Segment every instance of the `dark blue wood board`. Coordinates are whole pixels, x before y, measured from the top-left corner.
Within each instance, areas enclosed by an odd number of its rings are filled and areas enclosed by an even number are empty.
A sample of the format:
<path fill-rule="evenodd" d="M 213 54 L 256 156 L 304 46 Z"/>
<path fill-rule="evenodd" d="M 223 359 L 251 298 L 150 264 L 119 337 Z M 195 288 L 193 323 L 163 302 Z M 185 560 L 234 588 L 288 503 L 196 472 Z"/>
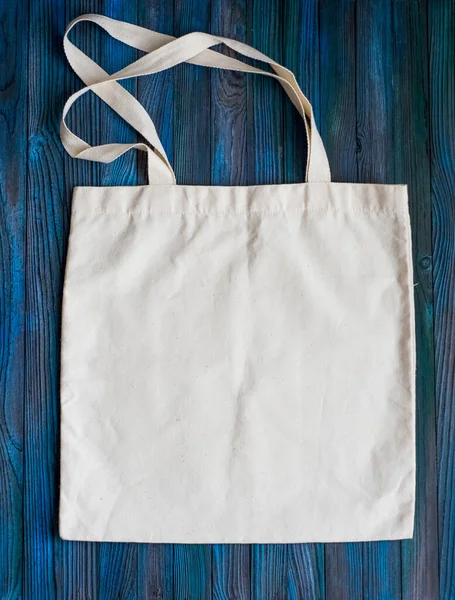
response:
<path fill-rule="evenodd" d="M 395 183 L 408 183 L 412 225 L 416 318 L 417 358 L 417 434 L 417 495 L 414 539 L 403 541 L 401 545 L 401 593 L 404 600 L 417 600 L 421 598 L 438 598 L 438 559 L 435 416 L 435 394 L 433 330 L 432 268 L 430 167 L 430 129 L 428 109 L 428 64 L 427 13 L 425 4 L 420 2 L 392 2 L 392 80 L 393 128 L 392 151 Z"/>
<path fill-rule="evenodd" d="M 263 76 L 255 75 L 247 78 L 247 86 L 248 102 L 247 106 L 248 164 L 248 184 L 284 183 L 283 146 L 284 142 L 283 127 L 283 92 L 273 79 Z M 248 3 L 246 16 L 247 30 L 246 42 L 280 63 L 283 57 L 283 15 L 281 0 L 257 0 Z M 264 598 L 281 598 L 285 595 L 287 574 L 287 546 L 276 544 L 270 545 L 254 544 L 251 553 L 251 600 L 260 600 Z"/>
<path fill-rule="evenodd" d="M 356 3 L 356 104 L 357 126 L 357 158 L 358 180 L 362 182 L 387 183 L 393 182 L 394 175 L 393 154 L 393 145 L 394 133 L 392 125 L 393 108 L 392 101 L 392 20 L 391 16 L 392 0 L 384 0 L 380 3 L 373 0 Z M 399 541 L 363 544 L 362 559 L 362 593 L 370 597 L 386 600 L 395 600 L 401 598 L 401 551 Z"/>
<path fill-rule="evenodd" d="M 0 598 L 19 597 L 23 589 L 24 554 L 23 549 L 23 517 L 22 504 L 24 489 L 23 459 L 24 455 L 24 391 L 25 313 L 25 272 L 24 267 L 26 243 L 25 218 L 26 198 L 27 130 L 27 30 L 28 16 L 26 6 L 11 3 L 0 8 L 0 57 L 0 285 L 0 523 Z"/>
<path fill-rule="evenodd" d="M 24 436 L 25 434 L 23 515 L 24 521 L 24 568 L 23 598 L 55 598 L 62 593 L 66 584 L 66 564 L 62 550 L 64 544 L 57 535 L 58 518 L 59 394 L 59 347 L 61 291 L 69 217 L 69 205 L 63 180 L 63 149 L 59 141 L 58 126 L 61 104 L 67 91 L 65 84 L 66 61 L 56 49 L 61 48 L 61 37 L 67 16 L 62 5 L 41 2 L 29 4 L 29 32 L 39 32 L 39 35 L 30 35 L 28 47 L 28 141 L 26 217 L 27 240 L 25 269 L 26 283 L 26 327 Z"/>
<path fill-rule="evenodd" d="M 211 144 L 212 176 L 211 181 L 213 185 L 247 185 L 247 129 L 246 125 L 247 107 L 247 79 L 253 76 L 238 72 L 213 69 L 211 73 Z M 247 545 L 220 545 L 213 546 L 212 559 L 212 595 L 215 600 L 247 600 L 251 597 L 250 582 L 250 565 L 251 547 Z M 246 0 L 214 0 L 211 5 L 211 32 L 224 37 L 234 36 L 239 41 L 246 42 Z M 232 56 L 236 53 L 219 46 L 221 50 Z"/>
<path fill-rule="evenodd" d="M 446 2 L 430 2 L 428 15 L 429 47 L 429 77 L 431 152 L 431 184 L 432 202 L 434 325 L 435 369 L 437 412 L 438 518 L 440 578 L 440 597 L 444 600 L 452 600 L 455 596 L 455 423 L 454 398 L 455 394 L 454 359 L 455 337 L 454 305 L 455 301 L 455 131 L 455 2 L 451 0 Z"/>
<path fill-rule="evenodd" d="M 103 543 L 99 548 L 99 578 L 98 597 L 103 600 L 119 597 L 131 600 L 137 597 L 138 544 Z M 101 179 L 101 185 L 138 185 L 137 170 L 137 150 L 129 151 L 112 163 L 101 165 L 100 173 Z M 101 39 L 101 55 L 96 58 L 107 72 L 114 73 L 138 58 L 138 52 L 134 49 L 113 39 L 103 32 Z M 113 111 L 109 109 L 104 109 L 99 124 L 101 143 L 105 143 L 109 141 L 124 143 L 137 141 L 137 134 Z M 118 20 L 136 23 L 137 19 L 137 0 L 131 0 L 127 2 L 114 2 L 101 0 L 101 13 Z M 129 79 L 122 83 L 127 90 L 137 96 L 137 79 Z"/>
<path fill-rule="evenodd" d="M 137 97 L 152 117 L 169 160 L 173 163 L 174 99 L 174 77 L 175 69 L 158 74 L 153 77 L 141 77 L 137 83 Z M 138 551 L 138 598 L 150 598 L 162 600 L 171 600 L 174 596 L 173 578 L 174 558 L 173 546 L 169 544 L 139 544 Z M 159 5 L 152 3 L 138 2 L 137 24 L 170 35 L 174 35 L 174 2 Z M 140 152 L 139 156 L 138 183 L 146 183 L 146 162 L 144 154 Z"/>
<path fill-rule="evenodd" d="M 455 598 L 454 382 L 455 226 L 454 134 L 455 2 L 451 0 L 297 0 L 170 0 L 109 0 L 0 0 L 0 227 L 1 284 L 0 293 L 1 486 L 0 491 L 0 598 L 45 598 L 324 599 L 451 600 Z M 111 185 L 144 183 L 144 157 L 130 152 L 114 164 L 102 166 L 68 158 L 59 141 L 59 119 L 64 99 L 82 83 L 71 73 L 62 52 L 62 32 L 71 18 L 86 12 L 99 12 L 175 35 L 199 29 L 246 41 L 292 69 L 312 102 L 331 163 L 334 180 L 408 183 L 413 235 L 417 338 L 417 497 L 415 538 L 411 541 L 372 544 L 202 545 L 91 544 L 62 541 L 58 536 L 59 414 L 59 349 L 61 296 L 72 190 L 75 185 Z M 297 114 L 276 82 L 259 76 L 209 70 L 185 65 L 165 74 L 126 83 L 152 114 L 180 183 L 225 185 L 300 181 L 304 177 L 305 135 Z M 92 142 L 135 140 L 137 135 L 99 101 L 87 95 L 69 117 L 78 134 Z M 139 54 L 84 25 L 73 36 L 110 71 L 118 69 Z"/>
<path fill-rule="evenodd" d="M 174 107 L 173 136 L 174 170 L 179 183 L 207 185 L 211 183 L 212 160 L 211 155 L 211 74 L 209 69 L 192 65 L 180 65 L 175 68 L 174 81 Z M 174 545 L 173 580 L 174 597 L 178 600 L 208 600 L 211 596 L 212 550 L 209 545 Z M 196 30 L 206 31 L 210 30 L 211 4 L 209 0 L 194 0 L 190 4 L 184 0 L 174 0 L 174 32 L 177 37 Z"/>
<path fill-rule="evenodd" d="M 343 0 L 336 3 L 325 1 L 320 4 L 320 55 L 320 124 L 321 134 L 324 140 L 334 181 L 357 181 L 357 154 L 356 150 L 357 136 L 356 91 L 356 0 Z M 326 544 L 325 549 L 325 582 L 327 599 L 335 600 L 362 600 L 364 596 L 362 575 L 363 563 L 362 544 Z"/>
<path fill-rule="evenodd" d="M 100 545 L 75 542 L 68 542 L 62 545 L 60 558 L 61 564 L 59 577 L 61 581 L 59 588 L 59 594 L 64 597 L 97 597 L 99 586 L 99 564 L 98 559 Z M 84 139 L 90 140 L 93 144 L 100 143 L 101 132 L 96 131 L 94 124 L 100 120 L 101 103 L 96 101 L 94 95 L 88 93 L 80 99 L 76 109 L 69 114 L 69 121 L 76 132 Z M 86 161 L 75 161 L 64 152 L 63 158 L 64 166 L 64 198 L 69 214 L 72 188 L 76 185 L 100 185 L 100 164 Z M 101 56 L 100 46 L 101 42 L 98 28 L 82 25 L 74 30 L 72 40 L 85 49 L 93 56 Z M 80 88 L 81 82 L 72 71 L 67 69 L 63 62 L 63 71 L 65 75 L 65 97 Z M 59 36 L 63 34 L 66 23 L 78 16 L 78 7 L 67 7 L 60 25 Z M 96 12 L 98 8 L 97 0 L 89 0 L 83 4 L 85 12 Z M 65 223 L 67 236 L 69 224 L 69 218 Z M 85 114 L 91 114 L 93 119 L 86 119 Z"/>
<path fill-rule="evenodd" d="M 320 80 L 319 3 L 315 0 L 303 3 L 292 0 L 283 0 L 282 8 L 283 63 L 295 74 L 311 101 L 319 125 L 321 123 L 320 112 Z M 321 600 L 325 598 L 325 583 L 324 579 L 325 565 L 324 546 L 320 544 L 292 544 L 287 547 L 286 581 L 289 599 L 297 600 L 303 596 L 309 600 Z M 281 92 L 284 100 L 283 145 L 283 183 L 301 182 L 305 179 L 306 161 L 306 136 L 304 124 L 286 96 Z M 288 27 L 291 22 L 294 26 Z"/>

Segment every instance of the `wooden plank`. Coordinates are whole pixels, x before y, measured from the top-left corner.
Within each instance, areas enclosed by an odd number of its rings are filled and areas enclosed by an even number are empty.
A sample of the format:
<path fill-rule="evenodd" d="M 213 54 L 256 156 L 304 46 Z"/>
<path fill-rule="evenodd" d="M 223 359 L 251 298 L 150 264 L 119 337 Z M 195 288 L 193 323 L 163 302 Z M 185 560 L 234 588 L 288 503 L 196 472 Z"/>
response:
<path fill-rule="evenodd" d="M 283 91 L 276 81 L 266 77 L 253 76 L 247 79 L 248 106 L 247 104 L 248 171 L 247 176 L 249 184 L 284 183 L 283 157 L 283 95 Z M 282 5 L 279 0 L 247 0 L 247 43 L 251 45 L 278 62 L 282 63 L 283 55 L 283 16 Z M 251 553 L 251 597 L 256 600 L 267 598 L 283 598 L 285 593 L 287 578 L 287 549 L 285 545 L 273 544 L 254 544 Z"/>
<path fill-rule="evenodd" d="M 416 427 L 417 449 L 417 497 L 414 539 L 402 542 L 402 595 L 404 599 L 438 598 L 438 559 L 435 414 L 433 324 L 431 214 L 429 128 L 427 110 L 429 97 L 428 84 L 427 3 L 408 1 L 392 4 L 392 26 L 393 106 L 393 152 L 396 183 L 408 183 L 413 241 L 417 351 L 417 411 Z"/>
<path fill-rule="evenodd" d="M 356 4 L 356 57 L 357 133 L 358 173 L 359 181 L 367 183 L 391 183 L 393 178 L 393 165 L 390 150 L 393 138 L 391 104 L 392 69 L 391 64 L 391 36 L 392 32 L 391 11 L 391 0 L 380 3 L 375 0 L 367 0 Z"/>
<path fill-rule="evenodd" d="M 429 2 L 430 112 L 431 142 L 431 173 L 433 240 L 434 319 L 437 421 L 438 493 L 439 528 L 440 599 L 451 600 L 455 597 L 455 490 L 455 437 L 454 382 L 455 324 L 453 320 L 455 296 L 455 149 L 455 1 L 449 0 L 445 2 Z"/>
<path fill-rule="evenodd" d="M 25 433 L 24 498 L 23 506 L 24 522 L 24 598 L 56 598 L 61 581 L 56 563 L 62 544 L 57 532 L 58 508 L 59 376 L 59 351 L 61 288 L 66 249 L 65 233 L 69 217 L 68 204 L 62 179 L 63 167 L 63 152 L 58 133 L 58 128 L 63 98 L 66 66 L 62 54 L 56 51 L 55 39 L 64 30 L 65 12 L 63 7 L 49 0 L 29 4 L 30 15 L 28 67 L 28 120 L 29 142 L 28 151 L 26 281 L 26 372 L 24 421 Z"/>
<path fill-rule="evenodd" d="M 175 171 L 178 184 L 210 185 L 211 181 L 211 133 L 210 129 L 211 115 L 211 69 L 184 64 L 176 67 L 174 76 L 175 86 L 174 154 L 175 158 Z M 191 3 L 180 0 L 174 0 L 174 15 L 175 35 L 180 36 L 193 31 L 210 31 L 210 0 L 195 0 Z"/>
<path fill-rule="evenodd" d="M 1 108 L 0 131 L 0 345 L 0 467 L 0 598 L 17 598 L 23 595 L 23 533 L 22 514 L 24 435 L 23 422 L 24 400 L 24 374 L 23 363 L 25 348 L 25 275 L 24 271 L 27 151 L 27 44 L 28 4 L 15 1 L 1 4 L 0 11 L 0 22 L 2 34 L 2 67 L 0 71 L 0 104 Z"/>
<path fill-rule="evenodd" d="M 170 600 L 174 598 L 173 581 L 173 546 L 170 544 L 141 544 L 139 550 L 138 599 L 149 598 L 160 600 Z"/>
<path fill-rule="evenodd" d="M 247 75 L 243 73 L 213 69 L 211 73 L 212 96 L 211 111 L 212 185 L 247 185 L 247 126 L 246 122 L 247 108 Z M 214 34 L 246 42 L 246 0 L 238 0 L 233 3 L 228 0 L 212 0 L 211 30 Z M 219 48 L 233 57 L 236 53 Z"/>
<path fill-rule="evenodd" d="M 325 598 L 325 571 L 324 548 L 324 544 L 290 544 L 287 549 L 288 555 L 288 573 L 287 578 L 288 596 L 289 600 L 299 600 L 303 598 L 310 600 L 317 600 Z"/>
<path fill-rule="evenodd" d="M 152 117 L 169 160 L 172 165 L 173 155 L 174 77 L 174 68 L 150 77 L 143 77 L 138 80 L 137 97 Z M 138 552 L 139 567 L 138 572 L 138 598 L 155 598 L 161 600 L 171 600 L 173 596 L 173 546 L 169 544 L 140 544 Z M 173 35 L 173 3 L 169 2 L 157 9 L 154 3 L 138 3 L 138 24 L 156 31 Z M 138 183 L 146 183 L 146 161 L 141 152 L 139 163 Z"/>
<path fill-rule="evenodd" d="M 317 0 L 312 0 L 305 3 L 297 3 L 292 0 L 284 0 L 283 5 L 283 62 L 295 75 L 299 83 L 312 104 L 318 123 L 320 123 L 319 98 L 319 8 Z M 290 599 L 304 598 L 314 600 L 324 598 L 324 546 L 320 544 L 292 544 L 287 547 L 287 575 L 288 595 Z M 285 97 L 284 108 L 284 183 L 305 182 L 307 152 L 306 143 L 306 135 L 303 121 L 289 100 Z"/>
<path fill-rule="evenodd" d="M 248 170 L 247 174 L 248 184 L 258 185 L 284 182 L 283 158 L 283 99 L 285 95 L 277 82 L 270 78 L 256 75 L 247 79 L 247 86 L 248 104 L 247 108 Z M 283 18 L 282 3 L 278 0 L 247 0 L 247 43 L 251 45 L 281 64 L 283 58 L 282 43 Z M 260 63 L 261 68 L 265 67 L 264 63 Z"/>
<path fill-rule="evenodd" d="M 247 76 L 243 73 L 213 69 L 211 73 L 211 137 L 212 159 L 212 185 L 247 185 L 247 130 L 246 123 L 247 101 Z M 212 593 L 216 600 L 246 599 L 250 598 L 250 546 L 237 544 L 224 545 L 214 545 L 212 557 Z M 246 0 L 238 0 L 233 3 L 227 0 L 213 0 L 211 11 L 211 32 L 217 35 L 234 38 L 242 42 L 246 42 Z M 234 57 L 234 52 L 226 51 Z"/>
<path fill-rule="evenodd" d="M 356 27 L 355 0 L 344 0 L 336 3 L 324 0 L 320 4 L 319 34 L 320 42 L 320 74 L 321 78 L 320 91 L 321 133 L 329 160 L 333 181 L 357 182 L 356 129 L 356 58 Z M 362 582 L 363 557 L 361 544 L 326 544 L 325 549 L 325 581 L 327 598 L 335 600 L 363 600 Z"/>
<path fill-rule="evenodd" d="M 251 546 L 246 544 L 218 544 L 213 547 L 212 570 L 212 593 L 214 600 L 248 600 L 250 597 L 250 558 Z"/>
<path fill-rule="evenodd" d="M 137 592 L 138 574 L 137 569 L 138 565 L 137 548 L 138 544 L 124 543 L 111 543 L 109 548 L 105 548 L 109 543 L 101 543 L 99 551 L 99 598 L 107 600 L 116 599 L 127 599 L 132 600 L 138 598 Z"/>
<path fill-rule="evenodd" d="M 133 150 L 124 154 L 113 162 L 101 165 L 101 185 L 137 185 L 137 165 L 138 151 Z M 102 31 L 101 52 L 101 60 L 98 56 L 98 62 L 110 73 L 117 71 L 134 61 L 139 56 L 136 50 L 115 40 Z M 105 109 L 102 104 L 101 120 L 98 126 L 101 132 L 102 144 L 110 141 L 125 143 L 137 142 L 138 137 L 135 131 L 120 117 L 110 109 Z M 100 0 L 101 7 L 100 12 L 108 17 L 137 24 L 138 0 L 131 0 L 127 2 L 119 2 L 115 0 Z M 138 79 L 128 79 L 121 82 L 124 87 L 134 95 L 137 94 Z"/>
<path fill-rule="evenodd" d="M 101 143 L 101 131 L 97 126 L 100 121 L 100 111 L 103 103 L 92 93 L 86 93 L 78 100 L 67 117 L 68 125 L 81 137 L 94 145 Z M 64 55 L 63 46 L 63 37 L 66 27 L 74 18 L 86 13 L 98 13 L 102 10 L 101 5 L 101 0 L 79 0 L 66 7 L 63 20 L 59 25 L 58 38 L 58 45 L 53 49 L 57 58 L 61 60 L 65 77 L 65 86 L 62 101 L 66 100 L 69 95 L 82 88 L 84 84 L 72 70 Z M 70 211 L 71 195 L 74 187 L 78 185 L 100 185 L 101 177 L 100 171 L 101 167 L 100 163 L 72 158 L 63 150 L 64 169 L 65 199 Z M 101 42 L 100 29 L 93 24 L 85 23 L 80 23 L 70 32 L 71 40 L 87 54 L 93 58 L 101 57 Z M 69 220 L 64 231 L 66 237 L 69 233 Z M 59 125 L 60 115 L 56 115 L 56 125 Z"/>
<path fill-rule="evenodd" d="M 356 3 L 356 74 L 358 161 L 358 174 L 360 182 L 385 183 L 393 183 L 394 177 L 393 153 L 392 74 L 391 56 L 392 32 L 391 0 L 378 1 L 374 0 L 366 0 Z M 363 594 L 372 598 L 392 600 L 401 597 L 401 555 L 400 542 L 389 542 L 367 543 L 363 545 Z"/>
<path fill-rule="evenodd" d="M 325 581 L 327 598 L 335 600 L 363 600 L 364 596 L 363 589 L 363 569 L 364 563 L 362 549 L 362 545 L 357 543 L 342 543 L 338 544 L 326 544 L 325 549 Z"/>
<path fill-rule="evenodd" d="M 356 15 L 355 0 L 344 0 L 334 3 L 329 0 L 322 0 L 320 4 L 319 36 L 320 40 L 320 101 L 321 125 L 320 130 L 331 168 L 332 181 L 349 182 L 357 182 L 356 123 Z"/>
<path fill-rule="evenodd" d="M 317 0 L 311 0 L 305 3 L 297 3 L 292 0 L 284 0 L 283 5 L 283 26 L 286 33 L 283 37 L 283 57 L 284 65 L 294 73 L 303 92 L 308 98 L 313 107 L 318 125 L 320 124 L 319 55 L 319 8 Z M 307 154 L 306 134 L 304 124 L 290 100 L 286 96 L 284 104 L 284 183 L 305 182 Z"/>
<path fill-rule="evenodd" d="M 97 599 L 99 582 L 98 575 L 98 544 L 94 543 L 63 541 L 59 539 L 59 548 L 54 555 L 55 568 L 56 598 L 84 598 Z"/>
<path fill-rule="evenodd" d="M 65 598 L 83 597 L 98 598 L 98 557 L 99 545 L 94 543 L 72 542 L 60 542 L 60 550 L 55 560 L 58 595 Z M 99 185 L 99 163 L 73 159 L 63 151 L 64 175 L 64 201 L 69 210 L 73 186 L 78 185 Z M 85 94 L 68 116 L 70 125 L 81 137 L 94 143 L 99 143 L 99 132 L 94 131 L 99 120 L 99 104 L 93 94 Z M 80 24 L 72 33 L 72 40 L 91 55 L 100 56 L 100 41 L 99 30 L 94 26 Z M 67 11 L 58 33 L 58 39 L 62 40 L 64 29 L 71 20 L 83 13 L 95 13 L 100 11 L 99 0 L 89 0 L 84 2 L 75 2 L 66 7 Z M 83 86 L 82 82 L 73 72 L 67 61 L 63 59 L 63 68 L 65 75 L 65 90 L 62 98 L 66 99 L 70 94 Z M 69 224 L 69 219 L 64 225 L 64 236 L 67 241 Z M 63 47 L 61 42 L 57 47 L 57 54 L 63 57 Z M 88 113 L 90 119 L 85 118 Z"/>
<path fill-rule="evenodd" d="M 114 543 L 102 543 L 99 548 L 99 597 L 108 600 L 114 596 L 119 599 L 136 597 L 138 581 L 137 573 L 138 567 L 138 544 Z M 137 185 L 137 151 L 133 150 L 124 154 L 112 163 L 101 165 L 101 185 Z M 102 33 L 101 44 L 101 56 L 97 60 L 107 72 L 114 73 L 135 60 L 138 56 L 136 50 L 115 40 L 111 37 Z M 122 143 L 128 143 L 137 141 L 137 134 L 128 124 L 113 111 L 102 106 L 99 127 L 101 134 L 101 143 L 112 141 Z M 133 23 L 137 22 L 137 0 L 121 3 L 114 0 L 102 0 L 101 13 L 112 18 Z M 130 79 L 121 83 L 127 90 L 136 95 L 137 85 L 137 79 Z"/>
<path fill-rule="evenodd" d="M 211 599 L 212 595 L 211 591 L 211 548 L 209 545 L 197 544 L 192 545 L 174 544 L 173 597 L 177 600 L 196 600 Z"/>
<path fill-rule="evenodd" d="M 152 117 L 169 160 L 172 166 L 174 151 L 173 145 L 174 111 L 175 94 L 174 89 L 174 79 L 175 69 L 170 69 L 152 76 L 138 78 L 137 97 Z M 168 2 L 159 11 L 153 3 L 138 3 L 138 24 L 153 30 L 175 36 L 174 29 L 174 6 L 172 2 Z M 140 152 L 139 159 L 139 179 L 141 183 L 146 183 L 146 162 L 144 154 Z"/>
<path fill-rule="evenodd" d="M 255 600 L 262 600 L 266 598 L 281 600 L 287 597 L 287 571 L 288 567 L 287 546 L 284 544 L 254 544 L 252 547 L 251 594 L 251 598 Z"/>
<path fill-rule="evenodd" d="M 174 115 L 174 169 L 178 183 L 208 185 L 211 181 L 211 163 L 210 122 L 211 74 L 209 69 L 192 65 L 180 65 L 175 68 L 174 77 L 175 90 Z M 174 546 L 173 585 L 175 598 L 185 600 L 203 600 L 211 598 L 211 588 L 212 554 L 211 547 L 207 545 L 185 545 L 179 544 Z M 191 3 L 174 0 L 174 30 L 177 37 L 193 31 L 210 31 L 210 0 L 195 0 Z"/>

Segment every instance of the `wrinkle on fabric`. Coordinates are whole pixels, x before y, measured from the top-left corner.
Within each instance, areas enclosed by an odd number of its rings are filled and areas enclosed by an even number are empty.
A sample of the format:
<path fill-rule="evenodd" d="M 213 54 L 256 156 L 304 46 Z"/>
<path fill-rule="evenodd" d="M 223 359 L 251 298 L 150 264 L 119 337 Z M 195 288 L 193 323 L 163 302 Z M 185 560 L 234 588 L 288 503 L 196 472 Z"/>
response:
<path fill-rule="evenodd" d="M 312 182 L 279 186 L 219 187 L 161 185 L 126 188 L 75 188 L 63 301 L 61 372 L 61 458 L 60 535 L 73 540 L 200 543 L 283 543 L 363 541 L 412 537 L 415 493 L 415 345 L 411 242 L 406 187 Z"/>

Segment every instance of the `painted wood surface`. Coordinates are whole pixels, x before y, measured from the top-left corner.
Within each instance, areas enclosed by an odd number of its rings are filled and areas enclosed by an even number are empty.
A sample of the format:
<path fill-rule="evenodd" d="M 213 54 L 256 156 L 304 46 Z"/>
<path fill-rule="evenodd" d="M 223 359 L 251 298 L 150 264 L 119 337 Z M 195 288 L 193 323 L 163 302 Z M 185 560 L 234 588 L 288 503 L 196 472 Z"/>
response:
<path fill-rule="evenodd" d="M 439 3 L 430 3 L 428 13 L 429 49 L 429 84 L 431 139 L 431 176 L 433 259 L 433 285 L 436 411 L 439 552 L 440 574 L 440 597 L 444 600 L 452 600 L 455 596 L 455 453 L 454 366 L 455 332 L 454 311 L 455 291 L 455 121 L 453 117 L 455 104 L 455 1 Z"/>
<path fill-rule="evenodd" d="M 0 11 L 1 52 L 0 75 L 0 311 L 0 541 L 0 598 L 19 597 L 23 588 L 24 552 L 23 542 L 24 534 L 23 506 L 24 484 L 24 390 L 25 381 L 24 364 L 25 342 L 25 299 L 26 203 L 26 178 L 23 170 L 27 161 L 27 69 L 28 41 L 26 33 L 20 29 L 20 23 L 27 23 L 27 10 L 22 6 L 6 5 Z"/>
<path fill-rule="evenodd" d="M 175 599 L 455 600 L 455 364 L 455 1 L 449 0 L 173 0 L 0 0 L 0 468 L 0 599 Z M 61 46 L 65 26 L 75 15 L 95 11 L 178 36 L 199 29 L 248 42 L 293 70 L 313 105 L 336 181 L 408 183 L 413 237 L 417 338 L 417 498 L 415 539 L 402 542 L 361 544 L 207 545 L 90 544 L 61 541 L 57 533 L 59 457 L 59 353 L 61 297 L 72 189 L 76 185 L 130 185 L 144 182 L 144 157 L 129 153 L 110 166 L 69 159 L 59 141 L 59 120 L 64 99 L 81 85 L 66 63 Z M 306 154 L 304 128 L 278 85 L 269 79 L 184 65 L 172 71 L 126 84 L 153 116 L 180 183 L 223 185 L 302 181 Z M 92 142 L 136 140 L 136 134 L 97 99 L 87 95 L 69 117 L 77 133 Z M 82 25 L 74 38 L 109 71 L 120 69 L 138 54 L 89 26 Z"/>

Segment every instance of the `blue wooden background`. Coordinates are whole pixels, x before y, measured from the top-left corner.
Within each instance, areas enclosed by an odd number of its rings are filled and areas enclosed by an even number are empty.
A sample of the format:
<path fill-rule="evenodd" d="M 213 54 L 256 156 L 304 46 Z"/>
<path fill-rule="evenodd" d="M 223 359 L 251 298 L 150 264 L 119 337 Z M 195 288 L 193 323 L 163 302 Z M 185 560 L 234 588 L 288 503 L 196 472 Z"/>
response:
<path fill-rule="evenodd" d="M 455 1 L 445 0 L 0 0 L 0 599 L 208 599 L 447 600 L 455 598 L 455 416 L 454 405 L 455 367 Z M 246 41 L 292 69 L 313 103 L 336 181 L 409 183 L 414 249 L 418 361 L 417 380 L 418 497 L 414 540 L 388 543 L 203 546 L 73 543 L 61 541 L 57 534 L 59 447 L 59 338 L 60 304 L 72 189 L 76 185 L 136 184 L 143 181 L 143 163 L 132 152 L 106 167 L 68 158 L 59 141 L 59 119 L 65 97 L 82 85 L 70 71 L 61 49 L 64 27 L 75 15 L 96 11 L 178 36 L 194 30 L 208 31 Z M 242 184 L 302 181 L 306 152 L 302 126 L 278 84 L 268 79 L 184 65 L 164 74 L 127 84 L 153 114 L 180 183 Z M 78 133 L 94 142 L 134 140 L 134 133 L 94 97 L 86 97 L 73 112 L 72 121 Z M 111 72 L 135 58 L 136 52 L 109 39 L 91 26 L 81 26 L 75 37 Z"/>

